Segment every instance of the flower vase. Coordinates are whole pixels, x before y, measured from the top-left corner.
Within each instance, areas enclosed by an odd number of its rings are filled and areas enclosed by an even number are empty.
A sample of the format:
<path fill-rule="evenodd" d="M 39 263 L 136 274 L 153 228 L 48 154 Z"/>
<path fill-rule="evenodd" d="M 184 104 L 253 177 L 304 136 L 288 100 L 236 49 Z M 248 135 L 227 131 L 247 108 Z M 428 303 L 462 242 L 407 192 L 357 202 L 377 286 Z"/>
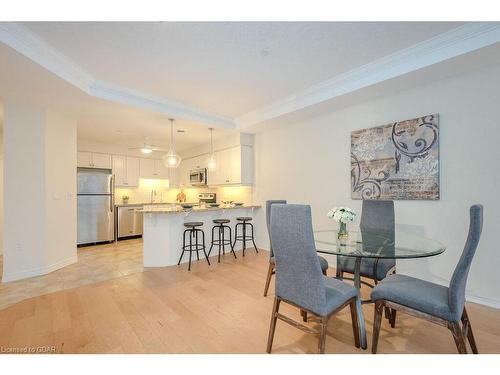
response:
<path fill-rule="evenodd" d="M 338 239 L 344 239 L 348 237 L 347 223 L 340 222 L 340 225 L 338 235 Z"/>

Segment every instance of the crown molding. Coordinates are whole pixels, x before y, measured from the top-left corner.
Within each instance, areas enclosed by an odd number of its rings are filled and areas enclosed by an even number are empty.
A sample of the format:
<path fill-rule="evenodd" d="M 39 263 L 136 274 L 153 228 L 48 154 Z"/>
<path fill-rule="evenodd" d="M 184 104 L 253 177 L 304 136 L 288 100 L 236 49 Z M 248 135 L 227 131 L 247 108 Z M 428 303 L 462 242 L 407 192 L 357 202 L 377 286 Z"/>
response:
<path fill-rule="evenodd" d="M 215 126 L 219 128 L 231 129 L 235 129 L 235 124 L 232 119 L 204 111 L 188 106 L 178 102 L 168 100 L 111 84 L 103 81 L 96 80 L 91 86 L 89 92 L 92 96 L 111 101 L 136 107 L 147 109 L 174 117 L 181 118 L 201 123 Z"/>
<path fill-rule="evenodd" d="M 33 61 L 88 94 L 89 88 L 94 79 L 90 74 L 80 67 L 74 62 L 47 43 L 27 28 L 15 22 L 0 22 L 0 41 Z"/>
<path fill-rule="evenodd" d="M 80 66 L 36 35 L 23 25 L 13 22 L 0 22 L 0 41 L 77 88 L 94 97 L 132 106 L 150 110 L 171 116 L 214 126 L 219 128 L 234 129 L 236 125 L 232 119 L 205 111 L 177 102 L 143 93 L 106 82 L 97 80 Z"/>
<path fill-rule="evenodd" d="M 97 80 L 89 73 L 22 25 L 12 22 L 0 22 L 0 41 L 91 96 L 123 104 L 146 109 L 197 122 L 228 129 L 244 129 L 327 101 L 335 98 L 461 55 L 500 42 L 500 22 L 485 22 L 469 23 L 407 48 L 342 74 L 243 115 L 233 119 L 208 112 L 177 102 L 117 86 L 111 83 Z"/>
<path fill-rule="evenodd" d="M 243 129 L 250 126 L 259 124 L 276 118 L 335 98 L 361 89 L 429 66 L 469 52 L 500 42 L 500 22 L 479 22 L 477 23 L 469 23 L 372 62 L 337 76 L 331 79 L 312 86 L 300 92 L 288 96 L 269 105 L 250 112 L 235 119 L 237 129 Z"/>

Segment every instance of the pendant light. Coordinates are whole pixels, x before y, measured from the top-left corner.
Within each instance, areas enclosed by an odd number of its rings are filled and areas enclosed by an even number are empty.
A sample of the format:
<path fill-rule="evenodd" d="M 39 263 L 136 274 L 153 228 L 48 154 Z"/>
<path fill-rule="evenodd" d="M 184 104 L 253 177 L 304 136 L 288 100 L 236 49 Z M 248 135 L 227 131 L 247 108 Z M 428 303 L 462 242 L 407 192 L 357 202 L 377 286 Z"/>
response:
<path fill-rule="evenodd" d="M 173 138 L 173 133 L 174 119 L 169 119 L 170 123 L 170 144 L 169 151 L 162 157 L 164 165 L 168 168 L 177 168 L 179 165 L 181 161 L 181 157 L 175 152 Z"/>
<path fill-rule="evenodd" d="M 213 128 L 209 128 L 210 132 L 210 156 L 207 162 L 207 166 L 209 170 L 214 170 L 216 167 L 216 162 L 214 157 L 213 146 Z"/>

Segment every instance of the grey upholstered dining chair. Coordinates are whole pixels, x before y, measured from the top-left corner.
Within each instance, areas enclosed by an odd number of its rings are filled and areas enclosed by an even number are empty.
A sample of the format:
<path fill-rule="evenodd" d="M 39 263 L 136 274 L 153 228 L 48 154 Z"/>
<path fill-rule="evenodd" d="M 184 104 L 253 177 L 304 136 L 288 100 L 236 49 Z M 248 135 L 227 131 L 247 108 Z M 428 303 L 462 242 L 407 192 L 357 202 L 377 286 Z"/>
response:
<path fill-rule="evenodd" d="M 272 276 L 275 272 L 275 261 L 272 246 L 270 242 L 270 254 L 268 271 L 265 286 L 264 292 L 264 296 L 268 296 L 267 295 L 270 283 Z M 269 237 L 270 235 L 270 224 L 271 206 L 274 204 L 287 204 L 287 200 L 266 200 L 266 221 Z M 323 274 L 326 275 L 329 265 L 326 259 L 320 256 L 319 257 L 321 269 Z"/>
<path fill-rule="evenodd" d="M 477 248 L 481 234 L 483 221 L 483 205 L 473 205 L 470 209 L 470 222 L 468 235 L 463 252 L 455 269 L 448 287 L 443 286 L 408 276 L 400 275 L 391 275 L 379 283 L 372 291 L 372 299 L 375 303 L 375 310 L 372 352 L 376 354 L 381 321 L 382 307 L 387 306 L 394 310 L 403 312 L 444 326 L 451 330 L 459 353 L 463 355 L 467 353 L 465 337 L 467 337 L 473 353 L 478 353 L 472 329 L 465 306 L 465 291 L 467 278 L 473 257 Z"/>
<path fill-rule="evenodd" d="M 306 332 L 319 335 L 318 353 L 324 353 L 326 337 L 327 323 L 330 316 L 348 305 L 350 305 L 355 345 L 359 347 L 359 333 L 357 305 L 358 292 L 355 287 L 336 279 L 325 277 L 321 271 L 320 262 L 316 253 L 313 232 L 310 206 L 304 205 L 296 205 L 274 204 L 271 209 L 271 240 L 274 252 L 276 267 L 276 291 L 268 339 L 267 352 L 271 353 L 277 318 Z M 279 312 L 281 301 L 290 304 L 319 317 L 320 321 L 320 331 L 315 330 L 295 321 Z"/>
<path fill-rule="evenodd" d="M 374 230 L 395 231 L 394 201 L 370 200 L 363 200 L 361 217 L 360 222 L 360 227 L 361 231 L 366 230 Z M 375 285 L 381 280 L 385 278 L 388 273 L 395 269 L 396 264 L 394 259 L 376 259 L 366 258 L 361 260 L 361 276 L 369 278 L 373 280 Z M 336 276 L 340 279 L 344 278 L 344 273 L 354 274 L 355 258 L 337 256 L 337 265 Z M 373 285 L 363 282 L 366 285 L 373 287 Z"/>

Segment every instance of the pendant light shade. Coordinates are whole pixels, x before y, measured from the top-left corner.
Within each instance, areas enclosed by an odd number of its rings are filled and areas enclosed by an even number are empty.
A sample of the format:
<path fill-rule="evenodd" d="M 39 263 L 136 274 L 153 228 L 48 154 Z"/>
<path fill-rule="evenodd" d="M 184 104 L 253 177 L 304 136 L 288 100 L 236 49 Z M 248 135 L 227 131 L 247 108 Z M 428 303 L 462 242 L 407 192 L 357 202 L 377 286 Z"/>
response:
<path fill-rule="evenodd" d="M 174 147 L 173 136 L 173 131 L 174 119 L 169 119 L 171 128 L 170 131 L 171 131 L 170 138 L 170 144 L 169 151 L 162 157 L 164 165 L 168 168 L 177 168 L 180 164 L 182 159 L 181 158 L 175 151 Z"/>
<path fill-rule="evenodd" d="M 207 162 L 207 166 L 209 170 L 214 170 L 216 167 L 216 163 L 213 150 L 213 128 L 209 128 L 210 132 L 210 154 L 209 158 Z"/>

